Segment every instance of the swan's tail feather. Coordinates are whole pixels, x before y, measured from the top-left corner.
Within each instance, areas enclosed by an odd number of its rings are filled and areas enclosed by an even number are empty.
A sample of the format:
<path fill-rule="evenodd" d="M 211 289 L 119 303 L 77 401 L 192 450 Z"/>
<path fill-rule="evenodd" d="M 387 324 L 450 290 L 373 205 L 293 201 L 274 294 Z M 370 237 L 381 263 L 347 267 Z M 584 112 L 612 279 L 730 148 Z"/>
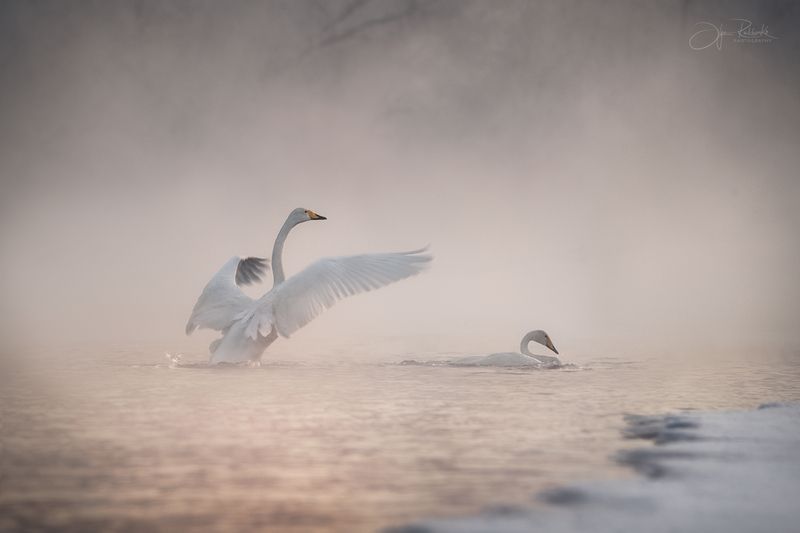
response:
<path fill-rule="evenodd" d="M 250 320 L 240 320 L 224 333 L 223 337 L 213 342 L 210 347 L 212 353 L 210 360 L 211 364 L 228 363 L 236 364 L 254 361 L 259 361 L 265 349 L 275 340 L 276 336 L 272 334 L 265 337 L 258 334 L 256 339 L 251 338 L 245 333 Z"/>

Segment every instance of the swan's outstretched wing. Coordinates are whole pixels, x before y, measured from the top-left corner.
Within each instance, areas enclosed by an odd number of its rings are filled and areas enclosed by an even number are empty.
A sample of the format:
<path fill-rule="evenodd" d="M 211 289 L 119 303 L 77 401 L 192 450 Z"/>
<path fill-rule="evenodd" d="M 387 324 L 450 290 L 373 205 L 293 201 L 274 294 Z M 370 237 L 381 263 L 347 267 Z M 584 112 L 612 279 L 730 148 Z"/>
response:
<path fill-rule="evenodd" d="M 241 285 L 248 285 L 253 283 L 262 281 L 262 276 L 266 273 L 269 268 L 267 259 L 256 257 L 248 257 L 239 261 L 237 266 L 235 278 L 236 284 Z"/>
<path fill-rule="evenodd" d="M 233 257 L 213 276 L 202 292 L 195 305 L 186 327 L 186 333 L 189 334 L 197 328 L 207 328 L 221 331 L 227 329 L 238 318 L 242 316 L 253 307 L 254 300 L 243 293 L 238 285 L 247 285 L 260 280 L 269 268 L 267 259 L 253 257 L 245 258 Z"/>
<path fill-rule="evenodd" d="M 425 249 L 407 252 L 371 254 L 320 259 L 275 288 L 270 296 L 271 309 L 264 309 L 280 334 L 286 338 L 344 297 L 379 288 L 421 272 L 433 256 L 424 253 Z"/>

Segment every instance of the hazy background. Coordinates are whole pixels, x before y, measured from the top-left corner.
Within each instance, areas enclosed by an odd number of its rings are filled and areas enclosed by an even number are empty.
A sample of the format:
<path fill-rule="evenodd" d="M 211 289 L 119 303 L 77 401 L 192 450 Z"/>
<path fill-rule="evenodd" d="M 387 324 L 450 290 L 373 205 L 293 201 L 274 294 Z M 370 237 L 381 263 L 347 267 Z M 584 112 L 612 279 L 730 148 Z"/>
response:
<path fill-rule="evenodd" d="M 209 277 L 232 255 L 269 255 L 275 235 L 290 209 L 302 205 L 330 218 L 294 229 L 285 249 L 286 273 L 296 272 L 318 256 L 411 249 L 430 243 L 436 260 L 425 275 L 342 303 L 284 342 L 275 343 L 266 357 L 297 358 L 326 346 L 384 342 L 393 351 L 438 350 L 473 353 L 514 349 L 524 331 L 547 328 L 567 361 L 600 354 L 635 356 L 784 352 L 800 350 L 800 177 L 800 64 L 800 11 L 794 2 L 676 2 L 276 0 L 259 2 L 167 1 L 3 2 L 0 8 L 0 292 L 2 349 L 5 359 L 43 345 L 147 343 L 167 351 L 186 351 L 201 358 L 215 335 L 205 330 L 185 339 L 183 329 L 194 301 Z M 726 38 L 723 49 L 691 50 L 687 43 L 698 21 L 722 23 L 737 17 L 768 25 L 776 40 L 768 44 L 737 44 Z"/>

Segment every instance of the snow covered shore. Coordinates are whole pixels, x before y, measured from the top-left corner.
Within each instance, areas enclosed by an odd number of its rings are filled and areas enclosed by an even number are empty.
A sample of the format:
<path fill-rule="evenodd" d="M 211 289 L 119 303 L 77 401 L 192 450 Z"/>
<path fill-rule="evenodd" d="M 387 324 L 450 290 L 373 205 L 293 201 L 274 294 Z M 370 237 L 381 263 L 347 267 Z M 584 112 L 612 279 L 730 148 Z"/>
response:
<path fill-rule="evenodd" d="M 425 521 L 388 529 L 385 533 L 527 533 L 532 531 L 565 532 L 645 531 L 652 532 L 800 532 L 800 404 L 767 404 L 754 411 L 692 413 L 652 417 L 629 416 L 626 437 L 653 440 L 654 446 L 621 451 L 615 459 L 641 473 L 638 479 L 588 483 L 551 490 L 538 496 L 549 505 L 544 509 L 494 511 L 471 517 Z"/>

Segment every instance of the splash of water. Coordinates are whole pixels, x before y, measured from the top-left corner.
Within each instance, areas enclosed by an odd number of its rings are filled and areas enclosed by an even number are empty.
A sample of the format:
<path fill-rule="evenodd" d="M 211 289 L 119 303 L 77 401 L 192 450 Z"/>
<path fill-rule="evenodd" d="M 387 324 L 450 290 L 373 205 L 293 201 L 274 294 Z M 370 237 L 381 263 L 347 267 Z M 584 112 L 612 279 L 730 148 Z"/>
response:
<path fill-rule="evenodd" d="M 172 354 L 168 352 L 165 352 L 164 355 L 167 360 L 167 366 L 170 368 L 178 368 L 180 365 L 180 361 L 182 357 L 182 354 Z"/>

